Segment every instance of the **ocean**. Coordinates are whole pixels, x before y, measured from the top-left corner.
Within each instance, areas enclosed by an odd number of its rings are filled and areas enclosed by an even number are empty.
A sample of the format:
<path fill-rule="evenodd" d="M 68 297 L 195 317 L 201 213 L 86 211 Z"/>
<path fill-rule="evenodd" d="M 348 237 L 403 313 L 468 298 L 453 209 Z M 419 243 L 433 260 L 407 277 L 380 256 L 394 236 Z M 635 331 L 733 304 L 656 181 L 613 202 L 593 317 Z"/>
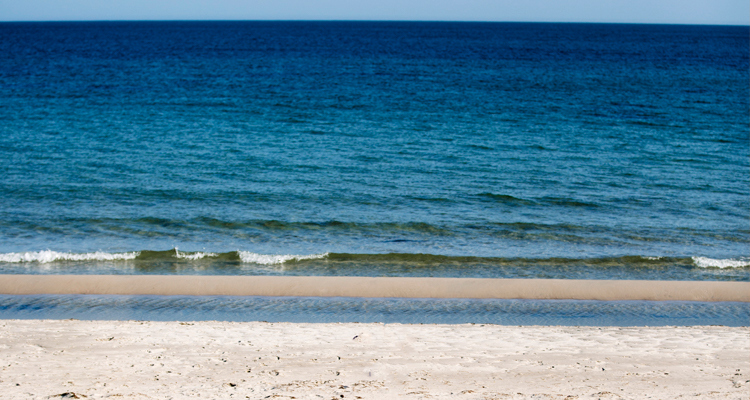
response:
<path fill-rule="evenodd" d="M 0 23 L 0 274 L 136 274 L 321 275 L 750 281 L 750 52 L 747 26 L 512 23 L 390 22 L 247 22 L 80 22 Z"/>

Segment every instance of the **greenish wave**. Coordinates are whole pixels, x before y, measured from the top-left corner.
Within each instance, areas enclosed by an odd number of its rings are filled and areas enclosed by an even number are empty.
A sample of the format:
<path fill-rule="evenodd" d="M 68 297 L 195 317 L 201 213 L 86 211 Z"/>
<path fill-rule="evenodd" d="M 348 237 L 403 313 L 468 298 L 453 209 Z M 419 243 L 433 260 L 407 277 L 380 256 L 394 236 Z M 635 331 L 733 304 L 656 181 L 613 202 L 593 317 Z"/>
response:
<path fill-rule="evenodd" d="M 349 264 L 353 265 L 398 264 L 411 267 L 428 266 L 461 266 L 482 265 L 504 267 L 608 267 L 653 268 L 678 267 L 687 268 L 750 268 L 750 258 L 716 259 L 698 256 L 686 257 L 665 257 L 629 256 L 590 258 L 513 258 L 406 253 L 362 254 L 350 253 L 282 254 L 264 254 L 247 251 L 213 252 L 196 252 L 182 251 L 175 249 L 159 251 L 146 250 L 118 253 L 97 252 L 83 253 L 58 252 L 49 250 L 34 252 L 0 253 L 0 263 L 62 263 L 67 262 L 86 263 L 109 262 L 135 262 L 140 263 L 159 262 L 194 263 L 219 262 L 267 265 L 288 264 Z"/>

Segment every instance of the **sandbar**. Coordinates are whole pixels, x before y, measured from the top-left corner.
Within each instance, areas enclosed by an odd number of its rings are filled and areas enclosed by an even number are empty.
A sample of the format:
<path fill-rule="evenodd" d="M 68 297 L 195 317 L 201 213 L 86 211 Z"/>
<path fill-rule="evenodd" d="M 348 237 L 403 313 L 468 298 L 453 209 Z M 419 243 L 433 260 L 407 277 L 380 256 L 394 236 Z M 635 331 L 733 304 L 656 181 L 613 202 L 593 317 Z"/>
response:
<path fill-rule="evenodd" d="M 198 295 L 263 296 L 293 296 L 425 298 L 528 299 L 562 299 L 611 301 L 624 300 L 683 301 L 719 301 L 750 302 L 750 282 L 684 281 L 594 280 L 536 279 L 433 278 L 429 277 L 360 277 L 338 276 L 224 276 L 148 275 L 14 275 L 0 275 L 0 294 L 87 294 L 110 295 Z"/>

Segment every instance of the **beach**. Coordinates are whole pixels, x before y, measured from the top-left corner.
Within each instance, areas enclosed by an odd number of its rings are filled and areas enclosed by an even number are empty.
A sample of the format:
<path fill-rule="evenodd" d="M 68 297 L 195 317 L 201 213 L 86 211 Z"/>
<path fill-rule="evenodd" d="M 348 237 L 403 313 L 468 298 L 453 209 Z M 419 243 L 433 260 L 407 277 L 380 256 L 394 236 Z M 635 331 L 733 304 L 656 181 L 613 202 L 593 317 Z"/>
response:
<path fill-rule="evenodd" d="M 544 326 L 364 324 L 305 324 L 250 322 L 240 323 L 208 321 L 196 322 L 39 320 L 3 320 L 0 324 L 0 392 L 5 399 L 87 398 L 176 399 L 188 398 L 405 399 L 437 398 L 490 399 L 554 398 L 649 399 L 747 399 L 750 382 L 750 333 L 747 327 L 696 326 L 690 327 L 566 327 Z"/>
<path fill-rule="evenodd" d="M 747 116 L 750 81 L 747 27 L 649 24 L 410 21 L 72 21 L 0 22 L 0 303 L 0 399 L 111 398 L 135 399 L 238 398 L 261 399 L 749 399 L 750 393 L 750 253 Z"/>

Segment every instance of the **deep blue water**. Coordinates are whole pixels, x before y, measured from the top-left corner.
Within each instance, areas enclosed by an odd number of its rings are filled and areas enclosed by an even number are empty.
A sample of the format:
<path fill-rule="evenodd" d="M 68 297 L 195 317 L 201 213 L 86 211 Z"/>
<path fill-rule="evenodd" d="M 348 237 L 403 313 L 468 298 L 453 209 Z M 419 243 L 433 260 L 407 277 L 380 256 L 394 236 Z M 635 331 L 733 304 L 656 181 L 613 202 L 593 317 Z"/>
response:
<path fill-rule="evenodd" d="M 0 273 L 143 273 L 452 276 L 609 279 L 750 280 L 750 148 L 748 114 L 750 107 L 749 27 L 576 24 L 354 22 L 84 22 L 78 23 L 0 23 Z M 264 255 L 320 255 L 306 261 Z"/>

